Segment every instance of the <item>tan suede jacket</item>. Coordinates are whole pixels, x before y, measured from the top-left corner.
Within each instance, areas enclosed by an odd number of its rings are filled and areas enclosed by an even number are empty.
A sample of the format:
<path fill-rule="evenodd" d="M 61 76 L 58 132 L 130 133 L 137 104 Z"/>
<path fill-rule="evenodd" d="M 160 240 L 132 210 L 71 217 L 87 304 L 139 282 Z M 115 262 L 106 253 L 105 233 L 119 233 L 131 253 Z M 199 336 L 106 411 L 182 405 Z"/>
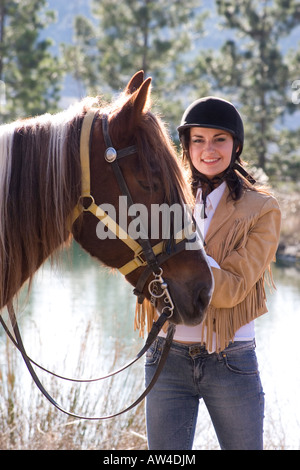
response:
<path fill-rule="evenodd" d="M 261 192 L 247 190 L 239 201 L 233 201 L 229 196 L 229 191 L 227 187 L 210 224 L 205 241 L 206 253 L 217 261 L 221 269 L 212 268 L 215 282 L 215 287 L 205 322 L 207 329 L 207 338 L 208 348 L 211 348 L 213 332 L 215 332 L 218 350 L 224 349 L 233 338 L 236 331 L 242 326 L 266 312 L 266 299 L 264 286 L 265 272 L 270 270 L 270 263 L 274 260 L 279 240 L 281 217 L 279 206 L 275 198 Z"/>

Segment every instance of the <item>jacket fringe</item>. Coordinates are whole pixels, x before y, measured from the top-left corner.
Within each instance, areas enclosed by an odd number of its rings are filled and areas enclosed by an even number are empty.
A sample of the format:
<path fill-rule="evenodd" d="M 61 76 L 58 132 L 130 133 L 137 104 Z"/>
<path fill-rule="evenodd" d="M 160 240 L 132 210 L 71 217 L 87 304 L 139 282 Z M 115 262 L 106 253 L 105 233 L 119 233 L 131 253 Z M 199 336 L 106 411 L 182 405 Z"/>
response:
<path fill-rule="evenodd" d="M 208 308 L 207 314 L 203 324 L 206 328 L 206 336 L 204 339 L 204 333 L 205 329 L 203 327 L 201 342 L 206 344 L 206 346 L 209 351 L 213 349 L 213 338 L 215 337 L 217 351 L 221 351 L 227 347 L 229 343 L 233 341 L 236 331 L 240 328 L 258 317 L 267 311 L 265 304 L 266 296 L 264 286 L 264 278 L 261 278 L 252 289 L 243 302 L 238 304 L 232 308 L 214 308 L 211 304 Z"/>
<path fill-rule="evenodd" d="M 146 326 L 146 330 L 148 334 L 152 327 L 153 322 L 157 320 L 158 316 L 159 316 L 155 308 L 148 299 L 144 299 L 143 303 L 136 302 L 135 316 L 134 323 L 134 331 L 139 330 L 139 337 L 144 338 L 145 328 Z"/>
<path fill-rule="evenodd" d="M 267 311 L 266 304 L 266 297 L 264 285 L 265 279 L 265 272 L 253 287 L 243 301 L 231 308 L 215 308 L 211 305 L 209 306 L 204 324 L 206 327 L 206 337 L 204 342 L 204 333 L 205 329 L 203 327 L 202 343 L 205 342 L 208 350 L 212 350 L 214 334 L 216 343 L 217 351 L 221 351 L 227 347 L 229 343 L 233 341 L 236 331 L 248 323 L 254 320 Z M 221 265 L 224 259 L 229 255 L 231 251 L 242 248 L 246 245 L 248 234 L 256 220 L 256 215 L 252 215 L 246 218 L 236 219 L 233 224 L 228 234 L 221 244 L 211 246 L 207 245 L 207 253 Z M 270 266 L 268 266 L 266 272 L 270 285 L 275 288 L 273 280 Z"/>

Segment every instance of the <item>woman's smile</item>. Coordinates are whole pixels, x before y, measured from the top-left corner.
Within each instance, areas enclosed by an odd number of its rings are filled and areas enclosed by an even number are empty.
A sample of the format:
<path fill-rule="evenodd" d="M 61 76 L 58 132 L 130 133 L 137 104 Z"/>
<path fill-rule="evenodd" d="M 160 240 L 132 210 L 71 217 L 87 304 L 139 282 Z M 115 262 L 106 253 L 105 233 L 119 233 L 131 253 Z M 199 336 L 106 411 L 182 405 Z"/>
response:
<path fill-rule="evenodd" d="M 221 159 L 217 158 L 206 158 L 202 159 L 203 162 L 207 164 L 213 164 L 219 161 Z"/>

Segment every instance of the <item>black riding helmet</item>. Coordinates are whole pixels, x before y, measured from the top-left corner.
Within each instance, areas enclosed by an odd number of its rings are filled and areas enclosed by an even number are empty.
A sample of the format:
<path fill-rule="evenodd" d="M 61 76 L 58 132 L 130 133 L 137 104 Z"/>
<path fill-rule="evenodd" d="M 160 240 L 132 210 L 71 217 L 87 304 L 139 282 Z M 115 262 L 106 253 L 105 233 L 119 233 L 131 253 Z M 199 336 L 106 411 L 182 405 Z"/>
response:
<path fill-rule="evenodd" d="M 186 129 L 193 127 L 201 127 L 221 129 L 230 133 L 236 141 L 236 147 L 239 147 L 237 152 L 234 153 L 237 158 L 242 152 L 244 140 L 244 128 L 241 116 L 233 104 L 225 100 L 212 96 L 208 96 L 194 101 L 186 110 L 183 115 L 180 126 L 177 128 L 180 138 Z"/>
<path fill-rule="evenodd" d="M 178 130 L 180 139 L 184 145 L 184 138 L 186 134 L 186 130 L 192 127 L 202 127 L 220 129 L 228 132 L 233 136 L 234 142 L 230 167 L 237 170 L 241 173 L 253 184 L 256 181 L 247 173 L 245 169 L 241 167 L 239 157 L 242 153 L 244 142 L 244 128 L 242 119 L 239 113 L 233 104 L 223 99 L 213 96 L 208 96 L 195 101 L 187 108 L 182 117 L 180 125 L 177 129 Z"/>

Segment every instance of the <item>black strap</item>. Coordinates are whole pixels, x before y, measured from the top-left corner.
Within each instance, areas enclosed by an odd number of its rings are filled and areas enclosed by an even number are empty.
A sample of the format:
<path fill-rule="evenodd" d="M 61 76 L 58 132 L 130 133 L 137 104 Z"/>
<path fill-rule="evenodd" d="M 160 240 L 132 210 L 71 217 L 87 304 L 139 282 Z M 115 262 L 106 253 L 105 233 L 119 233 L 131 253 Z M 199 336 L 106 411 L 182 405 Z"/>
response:
<path fill-rule="evenodd" d="M 148 237 L 146 238 L 139 238 L 137 241 L 142 248 L 143 254 L 148 265 L 155 274 L 159 274 L 160 268 Z M 118 163 L 118 159 L 116 159 L 109 163 L 112 167 L 116 178 L 120 188 L 122 195 L 127 197 L 128 202 L 130 207 L 134 204 L 129 190 Z M 105 113 L 102 117 L 102 129 L 103 135 L 107 148 L 112 147 L 113 149 L 113 144 L 110 137 L 109 133 L 108 124 L 108 117 Z M 127 148 L 122 151 L 121 157 L 128 155 L 135 152 L 136 150 L 134 146 L 132 146 Z M 119 159 L 120 157 L 120 151 L 117 152 Z M 134 152 L 130 150 L 134 149 Z"/>
<path fill-rule="evenodd" d="M 103 114 L 101 118 L 102 120 L 102 128 L 104 140 L 107 148 L 112 147 L 113 149 L 113 146 L 108 129 L 109 124 L 108 123 L 108 116 L 107 114 Z M 118 159 L 122 158 L 131 154 L 136 153 L 137 150 L 135 145 L 132 145 L 120 150 L 116 151 Z"/>
<path fill-rule="evenodd" d="M 42 384 L 39 379 L 26 352 L 19 329 L 13 305 L 10 302 L 7 306 L 11 323 L 14 331 L 16 345 L 21 354 L 35 384 L 52 405 L 62 412 L 74 418 L 89 420 L 102 420 L 115 417 L 127 412 L 139 404 L 143 400 L 153 387 L 165 363 L 172 343 L 176 328 L 174 324 L 169 324 L 167 335 L 161 358 L 155 373 L 149 385 L 148 386 L 136 401 L 126 408 L 119 412 L 108 416 L 96 417 L 90 417 L 78 415 L 70 412 L 62 408 L 47 391 Z M 153 331 L 151 338 L 149 340 L 148 349 L 156 337 L 161 328 L 160 328 L 156 321 L 156 326 Z M 162 318 L 161 323 L 168 318 L 164 318 Z"/>
<path fill-rule="evenodd" d="M 90 383 L 99 381 L 104 380 L 113 376 L 127 369 L 141 358 L 147 351 L 158 335 L 163 326 L 168 319 L 168 316 L 164 313 L 154 322 L 143 347 L 132 360 L 120 368 L 104 376 L 96 378 L 89 379 L 85 379 L 71 378 L 57 374 L 47 369 L 28 356 L 26 352 L 27 359 L 35 366 L 47 373 L 57 378 L 67 381 L 81 383 Z M 18 350 L 22 352 L 16 340 L 11 333 L 4 320 L 1 314 L 0 316 L 0 322 L 3 328 L 10 339 Z M 14 310 L 12 306 L 9 307 Z M 15 319 L 15 324 L 17 321 Z"/>
<path fill-rule="evenodd" d="M 233 164 L 233 169 L 238 171 L 240 173 L 253 185 L 257 182 L 256 181 L 241 165 L 235 162 L 234 166 Z"/>

